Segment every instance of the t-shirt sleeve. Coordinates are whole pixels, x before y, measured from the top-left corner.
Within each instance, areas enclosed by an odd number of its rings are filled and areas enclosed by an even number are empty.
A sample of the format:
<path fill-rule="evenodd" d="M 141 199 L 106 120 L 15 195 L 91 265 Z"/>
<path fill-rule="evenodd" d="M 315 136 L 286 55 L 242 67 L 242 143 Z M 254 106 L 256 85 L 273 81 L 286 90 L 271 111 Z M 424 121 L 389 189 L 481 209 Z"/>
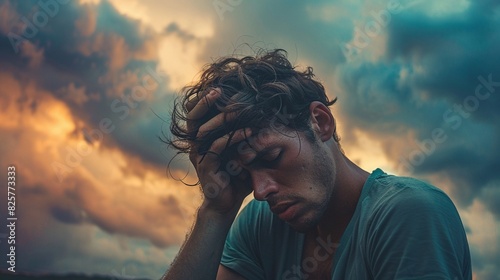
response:
<path fill-rule="evenodd" d="M 384 205 L 391 205 L 374 210 L 367 235 L 367 260 L 371 266 L 373 279 L 471 279 L 470 255 L 465 232 L 457 210 L 447 195 L 436 189 L 417 190 L 412 189 L 408 191 L 402 190 L 398 195 L 388 199 L 389 203 Z"/>
<path fill-rule="evenodd" d="M 221 264 L 231 269 L 247 279 L 265 279 L 264 273 L 259 255 L 259 240 L 258 229 L 259 225 L 258 221 L 260 214 L 260 206 L 258 201 L 251 201 L 240 213 L 233 224 L 227 236 L 221 262 Z"/>

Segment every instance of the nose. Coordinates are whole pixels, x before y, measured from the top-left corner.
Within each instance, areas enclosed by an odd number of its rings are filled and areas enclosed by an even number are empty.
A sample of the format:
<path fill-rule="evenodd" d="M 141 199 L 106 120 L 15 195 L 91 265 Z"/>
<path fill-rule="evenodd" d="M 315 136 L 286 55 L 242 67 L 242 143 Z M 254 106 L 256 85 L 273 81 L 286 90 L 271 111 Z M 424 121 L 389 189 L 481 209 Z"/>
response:
<path fill-rule="evenodd" d="M 255 171 L 250 172 L 252 180 L 252 187 L 254 192 L 254 196 L 256 200 L 264 201 L 268 199 L 270 195 L 278 192 L 278 185 L 267 172 L 263 171 L 257 171 L 253 170 Z"/>

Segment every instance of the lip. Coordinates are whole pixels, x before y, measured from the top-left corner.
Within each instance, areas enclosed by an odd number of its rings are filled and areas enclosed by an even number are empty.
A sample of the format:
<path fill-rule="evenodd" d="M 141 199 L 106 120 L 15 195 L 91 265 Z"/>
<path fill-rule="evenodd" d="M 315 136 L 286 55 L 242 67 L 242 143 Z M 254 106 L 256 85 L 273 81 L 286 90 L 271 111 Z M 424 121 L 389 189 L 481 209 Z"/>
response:
<path fill-rule="evenodd" d="M 272 207 L 271 210 L 274 213 L 281 219 L 286 221 L 291 220 L 294 216 L 296 212 L 296 207 L 293 207 L 297 204 L 293 202 L 291 203 L 281 203 Z"/>

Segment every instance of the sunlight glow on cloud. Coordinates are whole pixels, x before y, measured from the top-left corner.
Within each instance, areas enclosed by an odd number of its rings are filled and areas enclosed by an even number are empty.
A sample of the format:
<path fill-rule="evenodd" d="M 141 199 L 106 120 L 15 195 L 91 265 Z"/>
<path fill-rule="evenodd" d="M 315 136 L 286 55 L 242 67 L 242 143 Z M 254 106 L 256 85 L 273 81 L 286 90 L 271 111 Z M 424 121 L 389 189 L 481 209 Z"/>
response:
<path fill-rule="evenodd" d="M 198 3 L 194 1 L 170 1 L 160 2 L 153 0 L 130 0 L 126 1 L 116 0 L 111 0 L 111 3 L 123 14 L 132 18 L 137 19 L 155 30 L 156 32 L 161 33 L 165 27 L 174 22 L 178 24 L 184 29 L 189 30 L 197 37 L 211 37 L 214 32 L 212 25 L 212 18 L 206 14 L 207 8 L 212 8 L 211 2 L 203 3 Z"/>
<path fill-rule="evenodd" d="M 170 33 L 164 38 L 163 38 L 159 48 L 159 57 L 161 70 L 164 70 L 171 79 L 168 87 L 173 91 L 177 91 L 187 84 L 192 82 L 200 70 L 202 65 L 198 59 L 205 44 L 203 39 L 194 37 L 191 40 L 182 38 L 174 33 Z"/>
<path fill-rule="evenodd" d="M 349 141 L 341 141 L 341 144 L 347 156 L 353 160 L 357 164 L 364 169 L 369 172 L 379 168 L 383 169 L 386 173 L 393 174 L 398 174 L 397 170 L 393 167 L 393 163 L 387 156 L 384 151 L 380 142 L 359 130 L 350 131 L 350 136 Z M 340 128 L 340 135 L 342 138 L 342 131 L 350 128 Z"/>

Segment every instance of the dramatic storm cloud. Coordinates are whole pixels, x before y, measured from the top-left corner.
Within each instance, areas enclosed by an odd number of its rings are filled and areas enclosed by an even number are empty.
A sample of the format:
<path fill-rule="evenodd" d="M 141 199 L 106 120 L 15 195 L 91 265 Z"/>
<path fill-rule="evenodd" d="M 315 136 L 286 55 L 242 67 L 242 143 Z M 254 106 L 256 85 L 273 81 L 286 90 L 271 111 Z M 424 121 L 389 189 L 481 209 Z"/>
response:
<path fill-rule="evenodd" d="M 189 171 L 187 158 L 179 157 L 169 164 L 174 155 L 158 138 L 164 132 L 168 134 L 169 111 L 180 88 L 193 81 L 203 65 L 222 55 L 249 54 L 260 48 L 283 48 L 288 51 L 290 60 L 300 67 L 313 66 L 318 78 L 324 83 L 330 96 L 340 98 L 333 108 L 346 154 L 369 171 L 379 166 L 390 173 L 413 176 L 429 181 L 446 191 L 456 204 L 466 227 L 472 254 L 475 279 L 494 279 L 500 272 L 495 260 L 500 259 L 500 110 L 500 3 L 496 1 L 422 1 L 416 0 L 340 1 L 162 1 L 63 1 L 0 1 L 0 165 L 4 169 L 13 163 L 18 170 L 18 210 L 19 270 L 35 272 L 79 272 L 159 278 L 175 255 L 192 222 L 194 212 L 201 199 L 197 189 L 184 186 L 168 174 L 180 179 Z M 2 206 L 1 217 L 8 215 Z"/>

